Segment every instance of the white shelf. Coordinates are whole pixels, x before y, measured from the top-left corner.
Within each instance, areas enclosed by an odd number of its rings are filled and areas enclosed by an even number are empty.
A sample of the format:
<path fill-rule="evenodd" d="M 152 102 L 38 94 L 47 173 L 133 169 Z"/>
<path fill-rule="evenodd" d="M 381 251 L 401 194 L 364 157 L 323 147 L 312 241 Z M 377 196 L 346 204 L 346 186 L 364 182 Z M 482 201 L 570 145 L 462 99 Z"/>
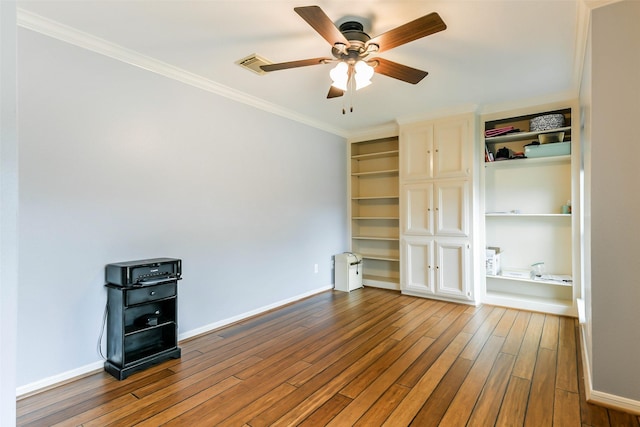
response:
<path fill-rule="evenodd" d="M 361 240 L 373 240 L 392 241 L 399 241 L 399 237 L 383 237 L 363 236 L 352 236 L 352 239 Z"/>
<path fill-rule="evenodd" d="M 399 289 L 399 191 L 399 143 L 397 135 L 378 139 L 354 142 L 350 144 L 348 159 L 350 166 L 349 174 L 350 212 L 350 250 L 360 254 L 366 262 L 362 272 L 364 285 L 393 289 Z"/>
<path fill-rule="evenodd" d="M 513 281 L 530 283 L 551 285 L 558 286 L 569 287 L 573 286 L 572 282 L 565 282 L 544 280 L 534 279 L 528 279 L 513 277 L 497 275 L 486 275 L 487 278 Z"/>
<path fill-rule="evenodd" d="M 391 157 L 397 157 L 399 154 L 399 150 L 392 150 L 390 151 L 386 151 L 367 154 L 352 155 L 354 156 L 350 157 L 355 160 L 365 160 L 382 158 Z"/>
<path fill-rule="evenodd" d="M 354 217 L 351 219 L 356 220 L 399 220 L 399 217 L 381 217 L 365 216 L 362 216 L 358 217 Z"/>
<path fill-rule="evenodd" d="M 565 315 L 575 315 L 573 301 L 579 293 L 579 254 L 575 252 L 579 235 L 576 230 L 577 223 L 572 213 L 561 213 L 566 201 L 578 206 L 576 154 L 579 150 L 578 114 L 573 103 L 552 103 L 545 105 L 483 115 L 480 119 L 484 130 L 508 126 L 528 130 L 530 119 L 547 114 L 564 114 L 566 126 L 542 131 L 512 133 L 488 138 L 482 137 L 482 148 L 494 153 L 503 146 L 515 152 L 524 151 L 527 144 L 538 139 L 539 135 L 565 131 L 565 141 L 571 143 L 573 153 L 554 156 L 522 158 L 485 162 L 482 170 L 484 190 L 484 212 L 483 224 L 485 228 L 483 246 L 501 247 L 503 265 L 524 266 L 539 261 L 545 263 L 547 272 L 566 272 L 566 276 L 544 276 L 545 280 L 530 277 L 526 274 L 521 278 L 502 275 L 485 275 L 484 303 Z"/>
<path fill-rule="evenodd" d="M 493 217 L 497 217 L 502 218 L 508 217 L 512 218 L 517 217 L 533 218 L 537 217 L 552 218 L 571 218 L 571 214 L 563 214 L 541 213 L 497 213 L 489 212 L 485 213 L 485 217 L 489 218 Z"/>
<path fill-rule="evenodd" d="M 485 168 L 498 168 L 519 167 L 540 165 L 540 166 L 552 164 L 562 164 L 564 163 L 569 164 L 571 161 L 571 155 L 561 155 L 557 156 L 537 157 L 505 160 L 501 160 L 490 162 L 485 162 Z"/>
<path fill-rule="evenodd" d="M 400 197 L 397 195 L 383 195 L 385 196 L 380 196 L 352 197 L 352 200 L 368 200 L 387 199 L 397 199 Z"/>
<path fill-rule="evenodd" d="M 382 261 L 399 262 L 399 258 L 389 257 L 385 256 L 373 255 L 363 254 L 359 254 L 361 255 L 363 259 L 377 260 Z"/>
<path fill-rule="evenodd" d="M 355 176 L 374 176 L 381 175 L 398 174 L 399 170 L 397 169 L 388 169 L 390 170 L 385 170 L 366 172 L 361 172 L 353 173 L 350 175 Z"/>
<path fill-rule="evenodd" d="M 557 128 L 543 131 L 525 132 L 516 132 L 498 136 L 485 138 L 485 143 L 501 143 L 524 140 L 525 139 L 537 138 L 538 135 L 542 134 L 558 132 L 564 132 L 571 131 L 571 126 Z"/>

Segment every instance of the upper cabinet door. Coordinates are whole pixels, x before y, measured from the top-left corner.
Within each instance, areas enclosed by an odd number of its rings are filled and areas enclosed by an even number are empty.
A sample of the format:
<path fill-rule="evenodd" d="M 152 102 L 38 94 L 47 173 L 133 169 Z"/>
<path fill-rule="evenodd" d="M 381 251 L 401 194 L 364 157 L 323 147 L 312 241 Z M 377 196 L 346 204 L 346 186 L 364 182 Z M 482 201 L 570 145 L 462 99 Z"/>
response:
<path fill-rule="evenodd" d="M 404 181 L 420 181 L 433 178 L 433 143 L 434 129 L 431 123 L 416 125 L 411 125 L 401 130 L 400 135 L 400 143 L 401 163 L 400 167 L 401 179 Z"/>
<path fill-rule="evenodd" d="M 437 178 L 458 177 L 470 175 L 471 144 L 469 143 L 471 138 L 470 131 L 471 126 L 468 118 L 454 119 L 439 121 L 434 124 L 434 142 L 435 152 L 433 166 L 433 175 Z"/>
<path fill-rule="evenodd" d="M 466 115 L 452 118 L 441 119 L 406 125 L 401 128 L 400 135 L 400 151 L 401 155 L 400 174 L 402 182 L 420 181 L 443 178 L 458 177 L 468 177 L 472 174 L 470 168 L 473 146 L 473 115 Z"/>

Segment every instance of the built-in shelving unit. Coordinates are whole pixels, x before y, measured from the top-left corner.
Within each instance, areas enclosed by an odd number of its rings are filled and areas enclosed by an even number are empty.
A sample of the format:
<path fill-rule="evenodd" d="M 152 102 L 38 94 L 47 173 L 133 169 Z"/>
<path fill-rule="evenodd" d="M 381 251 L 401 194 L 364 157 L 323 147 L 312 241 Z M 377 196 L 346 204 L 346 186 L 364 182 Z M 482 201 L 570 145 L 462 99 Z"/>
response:
<path fill-rule="evenodd" d="M 578 199 L 579 149 L 577 123 L 577 108 L 574 103 L 558 103 L 482 115 L 481 122 L 483 151 L 495 154 L 501 148 L 507 147 L 511 153 L 520 153 L 543 133 L 564 132 L 564 142 L 570 141 L 571 154 L 531 158 L 516 158 L 485 163 L 482 177 L 484 238 L 485 247 L 500 247 L 500 261 L 503 273 L 486 275 L 482 302 L 536 311 L 576 316 L 576 300 L 579 296 L 579 262 Z M 566 124 L 560 128 L 529 132 L 529 119 L 548 114 L 563 114 Z M 544 263 L 544 273 L 566 279 L 543 280 L 539 277 L 510 277 L 507 270 L 528 271 L 534 263 Z M 513 125 L 520 131 L 484 139 L 484 131 Z M 567 205 L 571 205 L 572 213 L 566 213 Z"/>
<path fill-rule="evenodd" d="M 399 289 L 400 276 L 399 271 L 399 189 L 398 184 L 399 160 L 399 146 L 397 136 L 350 143 L 350 187 L 351 251 L 363 256 L 363 285 L 368 286 L 380 287 L 388 289 Z"/>

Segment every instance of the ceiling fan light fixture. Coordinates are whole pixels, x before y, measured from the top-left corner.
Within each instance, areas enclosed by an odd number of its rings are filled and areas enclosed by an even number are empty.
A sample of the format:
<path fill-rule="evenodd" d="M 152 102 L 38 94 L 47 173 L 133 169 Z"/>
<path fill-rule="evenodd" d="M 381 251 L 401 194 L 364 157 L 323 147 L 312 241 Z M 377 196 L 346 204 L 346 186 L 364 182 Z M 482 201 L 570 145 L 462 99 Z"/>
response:
<path fill-rule="evenodd" d="M 363 88 L 371 84 L 371 79 L 374 73 L 374 68 L 364 61 L 360 60 L 355 63 L 355 76 L 356 90 Z"/>
<path fill-rule="evenodd" d="M 329 73 L 332 80 L 333 81 L 332 86 L 333 86 L 346 92 L 349 78 L 349 67 L 347 63 L 343 62 L 339 62 Z"/>

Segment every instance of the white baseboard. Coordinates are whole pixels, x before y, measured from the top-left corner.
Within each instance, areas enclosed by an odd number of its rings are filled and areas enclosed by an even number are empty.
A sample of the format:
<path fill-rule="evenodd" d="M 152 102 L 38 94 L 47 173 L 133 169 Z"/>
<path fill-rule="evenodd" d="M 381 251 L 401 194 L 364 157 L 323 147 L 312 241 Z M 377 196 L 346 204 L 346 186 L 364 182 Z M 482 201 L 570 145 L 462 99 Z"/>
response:
<path fill-rule="evenodd" d="M 68 371 L 27 384 L 16 388 L 16 394 L 17 398 L 20 399 L 52 388 L 83 377 L 103 369 L 104 365 L 104 361 L 100 360 L 78 368 Z"/>
<path fill-rule="evenodd" d="M 640 415 L 640 401 L 630 399 L 596 390 L 593 389 L 591 370 L 591 362 L 588 356 L 588 352 L 586 346 L 585 325 L 580 323 L 580 345 L 583 364 L 583 370 L 585 391 L 585 395 L 587 402 L 599 405 L 629 413 Z"/>
<path fill-rule="evenodd" d="M 271 310 L 303 299 L 322 292 L 333 289 L 333 285 L 329 285 L 322 288 L 316 289 L 300 295 L 265 306 L 256 309 L 230 318 L 225 319 L 182 333 L 178 337 L 179 341 L 185 340 L 231 324 Z"/>
<path fill-rule="evenodd" d="M 83 377 L 102 370 L 104 366 L 104 361 L 100 360 L 81 367 L 80 367 L 49 377 L 21 386 L 16 388 L 16 395 L 18 399 L 24 398 Z M 183 333 L 179 335 L 178 340 L 181 341 L 231 324 L 288 304 L 292 303 L 325 291 L 333 289 L 333 285 L 328 285 L 278 302 L 261 307 L 257 309 L 198 328 Z"/>

